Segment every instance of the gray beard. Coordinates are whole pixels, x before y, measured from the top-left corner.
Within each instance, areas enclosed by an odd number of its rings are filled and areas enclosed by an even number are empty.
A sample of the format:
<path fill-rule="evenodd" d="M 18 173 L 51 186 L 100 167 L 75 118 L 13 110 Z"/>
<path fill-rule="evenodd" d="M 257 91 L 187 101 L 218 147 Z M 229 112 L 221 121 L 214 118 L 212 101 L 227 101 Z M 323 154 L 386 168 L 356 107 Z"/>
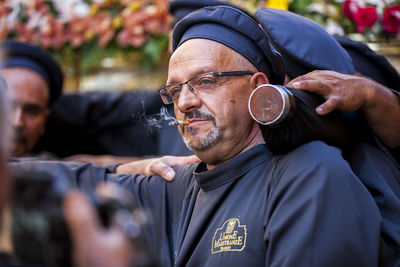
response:
<path fill-rule="evenodd" d="M 189 142 L 186 138 L 183 138 L 183 140 L 188 149 L 194 152 L 200 152 L 205 151 L 212 147 L 213 146 L 219 141 L 220 137 L 220 133 L 217 127 L 214 127 L 209 131 L 201 136 L 199 136 L 200 142 L 200 144 L 196 146 L 191 145 Z"/>

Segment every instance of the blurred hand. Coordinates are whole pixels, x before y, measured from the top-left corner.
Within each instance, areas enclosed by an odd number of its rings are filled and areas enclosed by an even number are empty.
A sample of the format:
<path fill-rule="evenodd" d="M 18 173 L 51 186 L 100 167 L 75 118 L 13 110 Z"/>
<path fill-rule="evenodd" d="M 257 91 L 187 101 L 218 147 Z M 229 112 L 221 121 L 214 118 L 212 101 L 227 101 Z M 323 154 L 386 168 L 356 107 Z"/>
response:
<path fill-rule="evenodd" d="M 65 161 L 74 161 L 88 163 L 93 163 L 99 165 L 119 164 L 124 163 L 130 162 L 138 160 L 142 160 L 141 159 L 140 157 L 126 157 L 122 156 L 106 155 L 100 155 L 80 154 L 76 154 L 78 155 L 74 155 L 64 158 Z"/>
<path fill-rule="evenodd" d="M 132 259 L 134 259 L 134 250 L 131 244 L 119 228 L 115 226 L 105 229 L 100 223 L 94 208 L 84 194 L 78 191 L 70 191 L 64 199 L 64 210 L 73 245 L 73 254 L 75 266 L 82 267 L 121 267 L 132 266 Z"/>
<path fill-rule="evenodd" d="M 186 165 L 201 161 L 197 156 L 193 155 L 191 156 L 165 156 L 158 158 L 154 158 L 136 161 L 118 166 L 116 170 L 116 174 L 131 174 L 154 175 L 158 175 L 162 177 L 168 181 L 172 181 L 175 177 L 175 172 L 173 167 Z"/>

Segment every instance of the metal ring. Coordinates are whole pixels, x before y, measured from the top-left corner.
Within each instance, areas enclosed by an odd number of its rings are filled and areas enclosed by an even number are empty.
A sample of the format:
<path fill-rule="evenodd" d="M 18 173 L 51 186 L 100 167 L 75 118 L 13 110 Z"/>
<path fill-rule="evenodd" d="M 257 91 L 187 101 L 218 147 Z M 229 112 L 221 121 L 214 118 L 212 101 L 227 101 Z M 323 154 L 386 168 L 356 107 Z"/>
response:
<path fill-rule="evenodd" d="M 263 125 L 273 126 L 276 125 L 282 121 L 291 113 L 292 105 L 294 103 L 292 94 L 289 90 L 282 86 L 269 84 L 259 85 L 256 89 L 254 89 L 249 98 L 248 107 L 250 114 L 254 120 Z M 258 90 L 264 90 L 262 92 Z M 260 98 L 260 95 L 264 97 Z"/>

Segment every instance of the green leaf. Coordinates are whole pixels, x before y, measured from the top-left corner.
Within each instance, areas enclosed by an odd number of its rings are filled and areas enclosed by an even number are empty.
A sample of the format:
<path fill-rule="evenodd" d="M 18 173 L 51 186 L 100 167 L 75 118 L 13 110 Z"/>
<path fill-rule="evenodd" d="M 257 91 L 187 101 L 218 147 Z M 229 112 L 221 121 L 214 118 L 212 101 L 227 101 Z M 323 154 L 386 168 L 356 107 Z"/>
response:
<path fill-rule="evenodd" d="M 24 4 L 23 3 L 19 3 L 19 9 L 17 15 L 18 22 L 19 21 L 23 23 L 26 23 L 28 19 L 27 16 L 26 12 L 26 8 Z"/>
<path fill-rule="evenodd" d="M 50 0 L 46 0 L 44 3 L 48 5 L 50 13 L 56 15 L 54 16 L 58 16 L 59 14 L 58 10 L 55 7 L 54 2 Z"/>
<path fill-rule="evenodd" d="M 167 49 L 168 45 L 169 39 L 167 35 L 163 35 L 159 36 L 153 36 L 150 41 L 145 44 L 143 48 L 143 56 L 141 61 L 141 65 L 146 68 L 154 68 L 157 63 L 159 63 L 161 57 L 161 53 Z"/>

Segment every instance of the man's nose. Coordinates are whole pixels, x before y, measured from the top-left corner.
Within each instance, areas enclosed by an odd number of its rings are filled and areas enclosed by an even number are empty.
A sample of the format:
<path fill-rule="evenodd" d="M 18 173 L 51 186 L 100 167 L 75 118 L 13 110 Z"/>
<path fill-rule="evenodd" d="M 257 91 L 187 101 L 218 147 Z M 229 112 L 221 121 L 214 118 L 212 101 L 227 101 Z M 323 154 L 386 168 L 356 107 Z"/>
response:
<path fill-rule="evenodd" d="M 178 103 L 178 107 L 181 112 L 185 113 L 200 108 L 200 107 L 202 103 L 200 98 L 193 90 L 189 89 L 189 85 L 185 84 L 187 85 L 183 85 L 182 89 L 179 96 Z"/>
<path fill-rule="evenodd" d="M 23 124 L 24 123 L 23 112 L 22 108 L 18 107 L 13 111 L 12 118 L 12 126 L 15 127 L 21 127 Z"/>

